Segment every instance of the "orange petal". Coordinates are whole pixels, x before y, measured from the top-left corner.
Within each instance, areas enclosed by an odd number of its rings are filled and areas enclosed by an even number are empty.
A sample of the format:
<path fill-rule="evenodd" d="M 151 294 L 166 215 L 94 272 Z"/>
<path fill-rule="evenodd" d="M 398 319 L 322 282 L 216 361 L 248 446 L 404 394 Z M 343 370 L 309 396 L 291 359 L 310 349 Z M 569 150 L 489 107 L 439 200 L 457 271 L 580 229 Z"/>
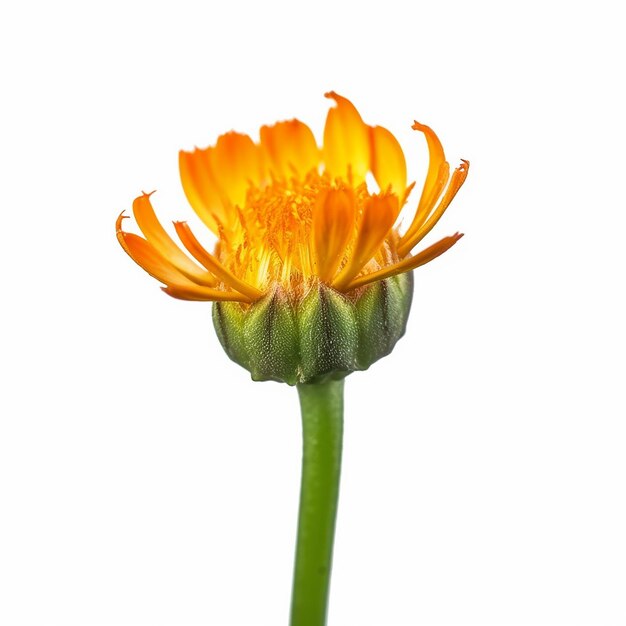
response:
<path fill-rule="evenodd" d="M 409 238 L 403 237 L 398 248 L 398 252 L 400 256 L 404 256 L 428 234 L 440 219 L 460 188 L 466 180 L 469 169 L 469 162 L 463 159 L 461 164 L 453 173 L 448 186 L 439 204 L 432 213 L 428 215 L 427 220 Z"/>
<path fill-rule="evenodd" d="M 166 232 L 158 220 L 150 201 L 150 194 L 144 194 L 133 201 L 133 212 L 138 225 L 148 241 L 158 252 L 163 257 L 183 274 L 197 284 L 208 286 L 215 286 L 218 282 L 210 273 L 200 268 L 184 254 Z"/>
<path fill-rule="evenodd" d="M 406 161 L 401 146 L 393 134 L 382 126 L 369 127 L 371 148 L 371 170 L 382 192 L 387 192 L 389 188 L 400 197 L 404 196 L 406 190 L 407 176 Z"/>
<path fill-rule="evenodd" d="M 309 127 L 298 120 L 294 120 L 279 122 L 271 126 L 262 126 L 260 130 L 260 143 L 267 156 L 271 169 L 276 175 L 288 179 L 295 173 L 302 176 L 318 166 L 320 161 L 320 152 L 313 134 Z"/>
<path fill-rule="evenodd" d="M 191 286 L 170 285 L 161 289 L 172 297 L 178 299 L 192 301 L 222 301 L 251 302 L 246 296 L 234 291 L 225 291 L 197 286 L 192 284 Z"/>
<path fill-rule="evenodd" d="M 202 220 L 215 234 L 219 235 L 219 229 L 218 224 L 227 225 L 228 221 L 221 201 L 219 189 L 213 177 L 209 159 L 209 153 L 212 148 L 208 148 L 204 150 L 196 149 L 192 152 L 179 151 L 179 168 L 182 185 L 187 198 L 191 206 Z"/>
<path fill-rule="evenodd" d="M 364 180 L 370 166 L 370 142 L 368 129 L 354 105 L 347 99 L 333 92 L 328 92 L 325 97 L 335 99 L 337 106 L 329 110 L 324 131 L 323 159 L 327 171 L 334 177 L 340 177 L 346 180 L 350 180 L 350 175 L 354 184 L 359 184 Z"/>
<path fill-rule="evenodd" d="M 386 267 L 379 270 L 359 277 L 351 281 L 346 288 L 345 291 L 357 288 L 385 278 L 412 270 L 431 261 L 445 252 L 457 242 L 464 235 L 460 233 L 456 233 L 455 235 L 447 237 L 429 247 L 412 257 L 408 257 L 397 263 Z"/>
<path fill-rule="evenodd" d="M 232 288 L 243 294 L 251 301 L 259 299 L 264 294 L 260 290 L 238 278 L 228 270 L 211 254 L 202 246 L 192 232 L 187 223 L 183 222 L 175 222 L 174 224 L 177 232 L 182 242 L 189 252 L 205 267 L 214 275 Z"/>
<path fill-rule="evenodd" d="M 364 207 L 364 211 L 353 250 L 348 261 L 332 284 L 334 288 L 340 291 L 344 291 L 346 287 L 378 251 L 387 236 L 397 217 L 399 209 L 398 197 L 394 195 L 383 195 L 370 197 Z"/>
<path fill-rule="evenodd" d="M 165 259 L 161 256 L 154 246 L 140 236 L 125 232 L 121 228 L 121 221 L 128 216 L 121 214 L 118 218 L 116 225 L 117 237 L 121 245 L 130 257 L 149 274 L 167 286 L 163 291 L 180 299 L 212 301 L 222 300 L 243 301 L 250 302 L 246 297 L 238 293 L 209 288 L 195 284 L 187 278 Z"/>
<path fill-rule="evenodd" d="M 121 220 L 129 217 L 122 214 L 119 217 L 116 226 L 118 240 L 120 244 L 130 257 L 149 274 L 164 284 L 168 284 L 178 282 L 193 284 L 173 266 L 162 257 L 154 247 L 146 240 L 139 236 L 132 233 L 128 233 L 121 230 Z"/>
<path fill-rule="evenodd" d="M 315 262 L 314 272 L 318 275 L 323 282 L 330 283 L 334 276 L 346 252 L 346 248 L 354 230 L 355 215 L 354 198 L 348 190 L 330 190 L 319 198 L 314 209 L 312 233 Z"/>
<path fill-rule="evenodd" d="M 221 192 L 222 200 L 227 207 L 229 212 L 233 210 L 229 205 L 244 207 L 247 191 L 251 183 L 258 185 L 262 178 L 262 160 L 259 148 L 248 135 L 234 132 L 230 132 L 219 137 L 216 146 L 209 154 L 210 163 L 212 172 Z"/>
<path fill-rule="evenodd" d="M 429 165 L 420 200 L 413 220 L 401 241 L 406 240 L 413 235 L 423 223 L 443 190 L 449 178 L 449 165 L 446 161 L 442 144 L 435 133 L 430 127 L 414 122 L 412 128 L 423 132 L 427 142 L 429 153 Z"/>

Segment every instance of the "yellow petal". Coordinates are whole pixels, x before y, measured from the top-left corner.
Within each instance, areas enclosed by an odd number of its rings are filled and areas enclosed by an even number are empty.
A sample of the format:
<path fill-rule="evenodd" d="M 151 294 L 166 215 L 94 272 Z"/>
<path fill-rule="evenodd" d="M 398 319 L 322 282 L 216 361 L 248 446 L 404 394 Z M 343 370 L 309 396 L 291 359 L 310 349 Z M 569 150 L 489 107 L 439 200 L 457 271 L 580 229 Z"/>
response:
<path fill-rule="evenodd" d="M 363 181 L 370 167 L 370 143 L 368 127 L 364 123 L 358 111 L 350 101 L 334 92 L 329 92 L 325 96 L 336 100 L 337 106 L 329 110 L 324 131 L 323 159 L 327 171 L 334 177 L 339 177 L 349 181 L 351 177 L 354 184 L 358 184 Z"/>
<path fill-rule="evenodd" d="M 321 155 L 312 131 L 306 124 L 295 119 L 288 121 L 279 122 L 271 126 L 262 126 L 260 130 L 260 141 L 271 169 L 275 175 L 288 179 L 295 174 L 302 177 L 312 169 L 317 168 L 320 162 Z"/>
<path fill-rule="evenodd" d="M 313 216 L 312 239 L 315 261 L 314 273 L 318 275 L 323 282 L 327 283 L 331 282 L 346 252 L 346 248 L 354 231 L 355 208 L 353 194 L 347 190 L 331 190 L 319 197 L 314 209 Z"/>
<path fill-rule="evenodd" d="M 404 196 L 406 190 L 407 176 L 406 161 L 401 146 L 393 134 L 382 126 L 377 126 L 369 128 L 371 147 L 371 170 L 382 192 L 387 192 L 389 188 L 401 198 Z"/>

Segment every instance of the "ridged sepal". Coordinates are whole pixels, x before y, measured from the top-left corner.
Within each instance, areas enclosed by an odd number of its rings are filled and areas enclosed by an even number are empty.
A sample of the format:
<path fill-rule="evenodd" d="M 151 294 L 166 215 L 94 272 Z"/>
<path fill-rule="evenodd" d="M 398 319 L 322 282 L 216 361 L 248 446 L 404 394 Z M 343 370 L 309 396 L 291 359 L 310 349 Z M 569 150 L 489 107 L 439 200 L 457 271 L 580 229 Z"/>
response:
<path fill-rule="evenodd" d="M 354 371 L 367 369 L 374 362 L 390 353 L 405 331 L 413 293 L 413 281 L 410 272 L 377 282 L 348 295 L 340 293 L 321 283 L 314 285 L 298 303 L 294 304 L 285 292 L 278 288 L 250 306 L 234 302 L 216 302 L 213 306 L 213 320 L 218 337 L 228 356 L 250 372 L 254 380 L 275 380 L 290 384 L 309 383 L 328 378 L 341 378 Z"/>

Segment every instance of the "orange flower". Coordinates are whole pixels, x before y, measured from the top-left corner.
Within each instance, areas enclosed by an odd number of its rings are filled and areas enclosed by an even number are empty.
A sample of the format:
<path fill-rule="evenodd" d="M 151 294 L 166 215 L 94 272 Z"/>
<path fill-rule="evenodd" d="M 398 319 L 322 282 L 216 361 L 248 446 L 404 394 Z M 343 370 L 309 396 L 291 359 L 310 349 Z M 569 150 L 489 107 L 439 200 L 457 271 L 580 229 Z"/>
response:
<path fill-rule="evenodd" d="M 344 294 L 374 282 L 409 271 L 436 258 L 456 243 L 462 234 L 450 235 L 411 257 L 411 251 L 434 227 L 467 177 L 469 163 L 463 160 L 451 175 L 440 140 L 429 127 L 415 122 L 413 128 L 425 134 L 430 156 L 425 182 L 413 219 L 403 235 L 395 224 L 414 184 L 407 186 L 406 159 L 394 135 L 381 126 L 368 126 L 350 101 L 332 92 L 326 95 L 338 105 L 328 111 L 321 150 L 308 126 L 296 119 L 262 127 L 258 145 L 248 135 L 232 132 L 220 136 L 215 146 L 180 153 L 180 174 L 187 199 L 203 222 L 219 239 L 212 253 L 201 245 L 186 222 L 175 222 L 174 227 L 187 255 L 160 224 L 151 205 L 150 194 L 142 194 L 133 203 L 134 217 L 145 238 L 122 230 L 123 213 L 116 222 L 117 238 L 124 249 L 143 269 L 165 285 L 164 291 L 173 297 L 189 300 L 255 302 L 277 286 L 294 299 L 302 298 L 313 283 L 320 282 Z M 365 180 L 370 171 L 379 189 L 375 194 L 369 190 Z"/>

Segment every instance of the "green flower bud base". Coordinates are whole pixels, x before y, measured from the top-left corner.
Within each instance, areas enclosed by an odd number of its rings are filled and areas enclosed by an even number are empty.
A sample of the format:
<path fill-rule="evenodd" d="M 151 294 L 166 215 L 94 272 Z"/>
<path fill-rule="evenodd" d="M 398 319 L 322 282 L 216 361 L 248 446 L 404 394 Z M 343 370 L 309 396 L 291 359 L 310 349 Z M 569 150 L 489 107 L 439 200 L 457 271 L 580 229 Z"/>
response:
<path fill-rule="evenodd" d="M 215 302 L 213 308 L 213 321 L 220 342 L 231 359 L 248 370 L 255 381 L 274 380 L 294 385 L 342 378 L 351 372 L 366 369 L 376 361 L 390 353 L 405 331 L 413 294 L 412 273 L 405 273 L 375 283 L 347 294 L 343 294 L 321 283 L 314 285 L 299 302 L 294 303 L 285 291 L 278 287 L 262 299 L 249 306 L 234 302 Z"/>

